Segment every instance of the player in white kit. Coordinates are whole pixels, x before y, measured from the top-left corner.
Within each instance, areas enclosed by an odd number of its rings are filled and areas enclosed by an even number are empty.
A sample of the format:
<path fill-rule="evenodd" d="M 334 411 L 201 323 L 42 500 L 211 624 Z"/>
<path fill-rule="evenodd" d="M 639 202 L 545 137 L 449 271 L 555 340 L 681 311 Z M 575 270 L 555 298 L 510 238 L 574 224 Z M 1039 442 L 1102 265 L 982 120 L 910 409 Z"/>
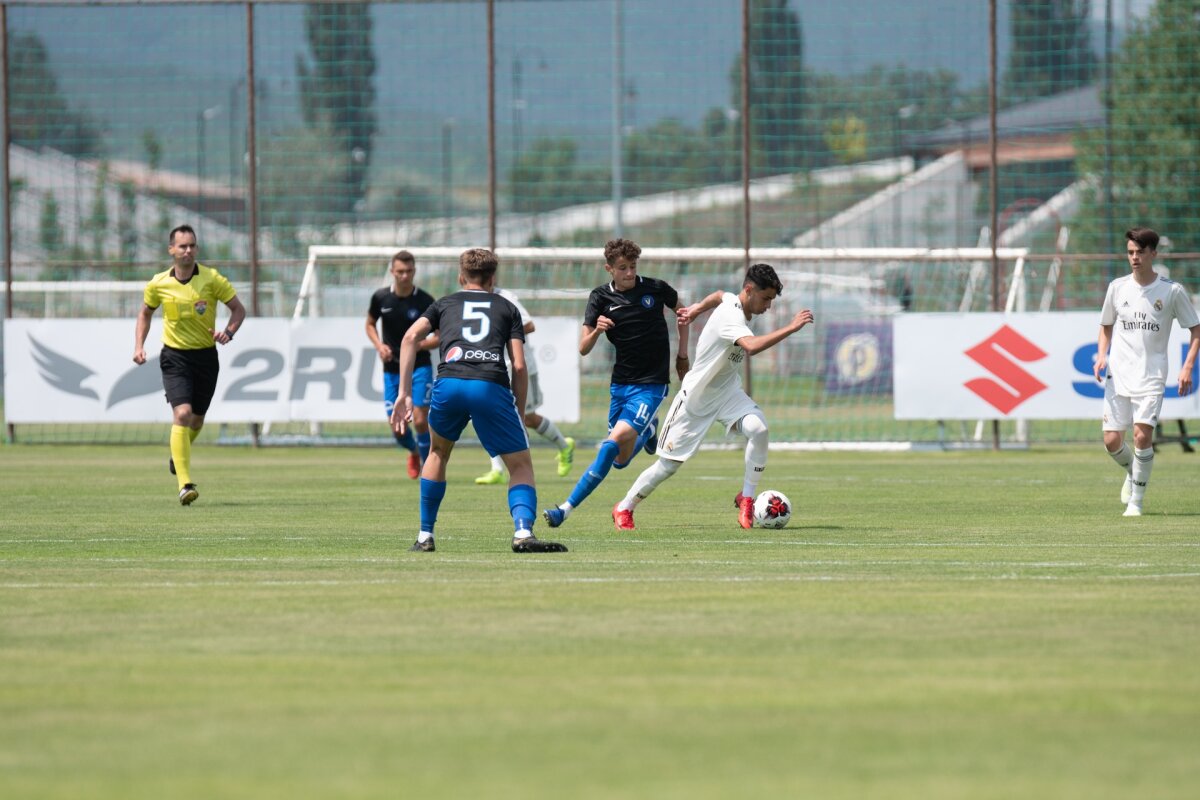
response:
<path fill-rule="evenodd" d="M 748 269 L 739 294 L 718 291 L 680 312 L 680 318 L 691 320 L 707 310 L 714 310 L 699 336 L 697 361 L 685 377 L 659 433 L 658 460 L 638 476 L 627 495 L 613 509 L 614 524 L 618 530 L 634 530 L 633 509 L 696 452 L 714 421 L 746 438 L 744 485 L 735 498 L 741 528 L 751 528 L 753 520 L 753 500 L 768 456 L 768 429 L 762 409 L 744 392 L 741 377 L 745 356 L 763 352 L 814 321 L 811 310 L 800 311 L 784 326 L 767 334 L 755 335 L 748 325 L 752 317 L 767 312 L 783 287 L 774 269 L 768 264 L 755 264 Z"/>
<path fill-rule="evenodd" d="M 1132 274 L 1115 279 L 1109 284 L 1103 305 L 1094 374 L 1104 385 L 1103 438 L 1110 457 L 1127 472 L 1120 499 L 1127 506 L 1123 516 L 1141 516 L 1143 500 L 1154 459 L 1153 438 L 1163 403 L 1168 366 L 1168 347 L 1172 320 L 1190 331 L 1190 344 L 1178 380 L 1178 395 L 1185 396 L 1193 389 L 1193 371 L 1200 344 L 1200 320 L 1184 287 L 1155 273 L 1152 266 L 1160 236 L 1149 228 L 1134 228 L 1126 232 L 1126 250 Z M 1134 451 L 1130 451 L 1123 438 L 1132 424 L 1134 432 Z"/>

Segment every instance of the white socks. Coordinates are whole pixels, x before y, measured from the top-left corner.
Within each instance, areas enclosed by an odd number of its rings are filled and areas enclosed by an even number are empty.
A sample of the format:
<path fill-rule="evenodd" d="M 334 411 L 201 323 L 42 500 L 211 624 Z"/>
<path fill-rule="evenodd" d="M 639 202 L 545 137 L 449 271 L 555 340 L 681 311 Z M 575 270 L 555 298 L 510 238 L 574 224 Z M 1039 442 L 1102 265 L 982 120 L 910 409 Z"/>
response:
<path fill-rule="evenodd" d="M 1122 442 L 1120 449 L 1114 452 L 1106 450 L 1112 459 L 1120 466 L 1128 472 L 1130 471 L 1133 459 L 1133 453 L 1126 443 Z"/>
<path fill-rule="evenodd" d="M 554 443 L 555 447 L 560 450 L 566 447 L 567 443 L 565 438 L 554 422 L 547 417 L 543 417 L 541 422 L 536 429 L 537 433 L 550 441 Z"/>
<path fill-rule="evenodd" d="M 674 474 L 682 466 L 682 462 L 659 458 L 654 463 L 640 474 L 623 500 L 618 503 L 617 508 L 621 510 L 632 510 L 643 499 L 648 496 L 662 483 Z"/>
<path fill-rule="evenodd" d="M 1135 449 L 1133 455 L 1132 474 L 1132 497 L 1130 503 L 1141 507 L 1147 484 L 1149 480 L 1153 464 L 1154 454 L 1153 448 Z"/>
<path fill-rule="evenodd" d="M 762 474 L 767 462 L 769 438 L 766 421 L 758 415 L 747 415 L 740 420 L 739 429 L 748 440 L 745 452 L 745 469 L 742 495 L 746 497 L 754 497 Z"/>

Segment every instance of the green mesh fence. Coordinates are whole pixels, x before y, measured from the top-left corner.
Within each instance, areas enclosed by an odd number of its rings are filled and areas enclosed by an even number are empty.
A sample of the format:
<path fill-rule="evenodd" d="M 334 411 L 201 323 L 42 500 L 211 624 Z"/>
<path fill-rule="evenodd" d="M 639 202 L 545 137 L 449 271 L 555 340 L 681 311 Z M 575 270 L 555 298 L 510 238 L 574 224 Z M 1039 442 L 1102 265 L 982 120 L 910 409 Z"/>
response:
<path fill-rule="evenodd" d="M 755 0 L 750 3 L 750 90 L 742 97 L 740 0 L 540 0 L 487 2 L 299 3 L 154 2 L 7 3 L 8 93 L 12 316 L 126 317 L 132 328 L 140 284 L 165 266 L 166 231 L 184 221 L 198 229 L 203 258 L 251 292 L 249 206 L 257 208 L 259 313 L 285 316 L 295 302 L 309 244 L 471 245 L 507 246 L 599 246 L 617 231 L 653 247 L 967 247 L 991 244 L 1029 249 L 1029 285 L 1056 274 L 1051 310 L 1098 309 L 1106 282 L 1123 271 L 1122 232 L 1137 223 L 1165 233 L 1173 277 L 1196 289 L 1200 233 L 1200 29 L 1194 0 L 1001 0 L 998 4 L 997 231 L 990 230 L 987 4 L 939 0 L 821 3 Z M 797 439 L 929 439 L 946 435 L 932 426 L 889 424 L 887 407 L 839 411 L 824 403 L 819 365 L 813 361 L 802 375 L 754 385 L 765 401 L 795 411 Z M 919 310 L 957 310 L 968 267 L 877 263 L 862 266 L 862 276 L 880 281 L 889 303 Z M 166 435 L 156 426 L 63 426 L 22 430 L 21 440 L 142 440 Z M 528 286 L 595 284 L 594 265 L 547 264 Z M 1095 427 L 1046 423 L 1033 428 L 1038 440 L 1093 439 Z M 38 283 L 85 281 L 106 287 L 86 292 L 43 290 Z M 750 153 L 749 215 L 743 205 L 743 147 Z M 366 292 L 379 265 L 367 263 L 354 285 Z M 489 65 L 495 100 L 494 129 L 488 126 Z M 488 60 L 488 9 L 494 19 L 494 62 Z M 970 308 L 984 311 L 992 288 L 986 286 Z M 251 131 L 257 156 L 252 188 L 248 144 Z M 603 369 L 585 360 L 587 381 Z M 576 433 L 596 434 L 593 418 Z"/>

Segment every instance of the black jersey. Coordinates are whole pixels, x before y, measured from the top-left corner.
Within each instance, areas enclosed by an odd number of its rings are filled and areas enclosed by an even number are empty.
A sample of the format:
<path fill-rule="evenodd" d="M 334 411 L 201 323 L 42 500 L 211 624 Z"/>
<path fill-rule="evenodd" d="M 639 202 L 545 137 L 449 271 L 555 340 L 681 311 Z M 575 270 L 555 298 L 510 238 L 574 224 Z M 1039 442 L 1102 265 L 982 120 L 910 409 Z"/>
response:
<path fill-rule="evenodd" d="M 485 380 L 511 387 L 504 354 L 511 339 L 525 340 L 521 316 L 515 305 L 499 295 L 481 290 L 463 290 L 435 301 L 423 314 L 439 334 L 442 359 L 438 368 L 438 378 L 448 377 Z"/>
<path fill-rule="evenodd" d="M 402 340 L 409 329 L 433 303 L 435 299 L 428 293 L 416 287 L 408 297 L 398 297 L 390 286 L 378 290 L 372 295 L 368 313 L 371 318 L 381 322 L 381 336 L 383 343 L 391 347 L 393 352 L 392 359 L 384 364 L 384 372 L 397 373 L 399 368 L 399 356 Z M 415 366 L 430 366 L 432 361 L 428 350 L 418 350 Z"/>
<path fill-rule="evenodd" d="M 675 308 L 679 302 L 676 290 L 664 281 L 638 276 L 637 283 L 627 292 L 618 292 L 612 282 L 591 291 L 585 313 L 583 324 L 595 328 L 599 316 L 606 316 L 616 324 L 605 334 L 616 350 L 611 380 L 613 384 L 669 384 L 670 341 L 664 314 L 664 308 Z"/>

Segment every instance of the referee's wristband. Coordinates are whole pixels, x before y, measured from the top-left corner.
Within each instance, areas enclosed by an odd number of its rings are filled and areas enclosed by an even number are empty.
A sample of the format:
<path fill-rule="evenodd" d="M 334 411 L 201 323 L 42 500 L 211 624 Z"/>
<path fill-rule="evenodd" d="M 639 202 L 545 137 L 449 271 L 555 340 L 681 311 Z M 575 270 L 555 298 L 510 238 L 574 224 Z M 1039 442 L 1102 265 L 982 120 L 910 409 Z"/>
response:
<path fill-rule="evenodd" d="M 684 361 L 690 361 L 690 357 L 686 355 L 677 355 L 676 358 L 677 361 L 683 360 Z"/>
<path fill-rule="evenodd" d="M 232 341 L 234 337 L 234 332 L 231 331 L 227 328 L 222 332 Z"/>

